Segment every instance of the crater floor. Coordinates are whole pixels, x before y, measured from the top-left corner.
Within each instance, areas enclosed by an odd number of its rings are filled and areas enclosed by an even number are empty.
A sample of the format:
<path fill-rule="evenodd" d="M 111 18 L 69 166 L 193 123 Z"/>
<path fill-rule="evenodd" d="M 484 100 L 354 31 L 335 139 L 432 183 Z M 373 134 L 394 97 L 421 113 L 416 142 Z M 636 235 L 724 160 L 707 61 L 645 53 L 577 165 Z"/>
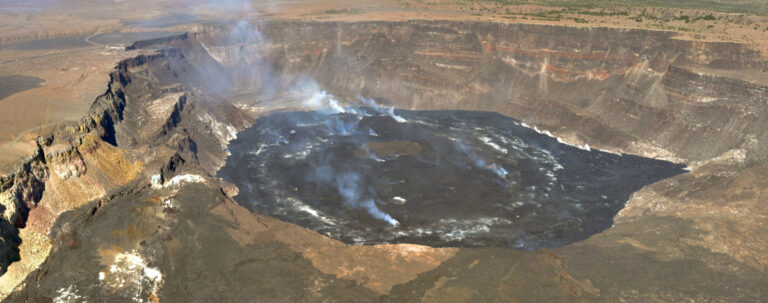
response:
<path fill-rule="evenodd" d="M 281 113 L 260 118 L 255 126 L 242 132 L 230 146 L 231 155 L 218 175 L 239 187 L 238 201 L 257 212 L 301 225 L 351 244 L 412 243 L 439 246 L 503 246 L 530 250 L 559 246 L 586 238 L 611 226 L 613 217 L 625 204 L 631 194 L 643 186 L 683 172 L 681 165 L 640 157 L 614 154 L 566 145 L 520 124 L 517 120 L 494 113 L 461 111 L 397 111 L 371 107 L 355 108 L 336 107 L 325 111 Z"/>

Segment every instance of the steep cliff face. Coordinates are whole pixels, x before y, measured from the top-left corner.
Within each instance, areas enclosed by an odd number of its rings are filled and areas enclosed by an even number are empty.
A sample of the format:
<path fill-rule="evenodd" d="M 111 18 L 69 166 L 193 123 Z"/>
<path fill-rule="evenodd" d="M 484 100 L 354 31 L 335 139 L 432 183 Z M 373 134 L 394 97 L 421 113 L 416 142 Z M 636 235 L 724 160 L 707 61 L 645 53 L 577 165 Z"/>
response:
<path fill-rule="evenodd" d="M 111 75 L 106 93 L 97 99 L 82 122 L 64 126 L 39 141 L 39 154 L 25 162 L 15 174 L 0 179 L 0 200 L 3 204 L 1 260 L 17 260 L 0 279 L 0 294 L 14 303 L 70 296 L 99 300 L 155 300 L 186 301 L 212 297 L 226 300 L 431 301 L 704 301 L 756 301 L 766 296 L 768 250 L 761 236 L 767 232 L 764 212 L 766 139 L 766 84 L 733 75 L 764 72 L 764 55 L 741 44 L 675 40 L 674 33 L 619 29 L 434 21 L 336 23 L 322 22 L 274 21 L 258 25 L 259 39 L 232 37 L 232 27 L 211 26 L 201 33 L 140 43 L 135 46 L 162 49 L 121 62 Z M 310 76 L 323 87 L 349 102 L 359 95 L 402 108 L 488 110 L 515 117 L 577 145 L 587 143 L 607 150 L 677 159 L 690 165 L 693 171 L 643 188 L 634 195 L 611 229 L 581 242 L 550 250 L 531 252 L 492 248 L 463 249 L 402 245 L 349 246 L 301 227 L 249 212 L 231 199 L 238 189 L 212 177 L 227 156 L 226 143 L 266 112 L 301 108 L 301 103 L 279 92 L 283 79 L 289 83 Z M 714 286 L 711 277 L 726 277 Z"/>
<path fill-rule="evenodd" d="M 11 261 L 19 261 L 19 245 L 32 239 L 20 235 L 19 230 L 28 227 L 28 218 L 32 212 L 42 213 L 38 208 L 45 199 L 58 210 L 48 220 L 54 220 L 57 214 L 79 205 L 78 201 L 88 200 L 94 195 L 85 193 L 96 190 L 95 188 L 67 188 L 73 185 L 66 182 L 83 183 L 79 179 L 86 174 L 88 167 L 86 158 L 98 150 L 96 140 L 101 142 L 100 137 L 107 136 L 114 120 L 119 118 L 121 109 L 124 105 L 123 93 L 119 88 L 116 72 L 112 77 L 108 91 L 95 102 L 88 116 L 78 123 L 64 127 L 45 137 L 38 138 L 37 143 L 38 149 L 34 156 L 21 162 L 15 173 L 3 176 L 0 188 L 0 202 L 3 206 L 1 222 L 4 240 L 0 243 L 0 271 L 4 274 Z M 113 185 L 106 182 L 99 182 L 90 185 L 105 188 Z M 114 174 L 126 174 L 131 172 L 122 168 Z M 2 293 L 7 293 L 9 284 L 3 283 Z M 56 189 L 64 189 L 73 194 L 65 195 Z M 94 161 L 103 163 L 114 159 L 100 159 Z M 53 197 L 52 191 L 62 195 Z M 99 136 L 94 140 L 91 133 Z M 28 260 L 34 262 L 40 262 L 43 260 Z M 100 111 L 99 106 L 106 109 Z M 43 239 L 47 232 L 43 232 Z M 7 274 L 4 278 L 14 274 Z"/>
<path fill-rule="evenodd" d="M 124 185 L 139 176 L 144 166 L 142 161 L 128 150 L 117 148 L 118 140 L 127 142 L 129 136 L 118 132 L 118 126 L 125 118 L 129 95 L 141 96 L 140 88 L 135 88 L 128 69 L 144 66 L 153 60 L 165 56 L 161 53 L 153 56 L 141 56 L 121 62 L 110 76 L 107 91 L 94 102 L 87 115 L 79 122 L 63 126 L 47 136 L 38 138 L 38 150 L 34 156 L 21 162 L 15 173 L 2 177 L 0 184 L 0 202 L 3 206 L 1 222 L 3 239 L 0 243 L 0 272 L 5 273 L 9 263 L 21 260 L 10 267 L 9 272 L 0 277 L 0 295 L 5 296 L 25 277 L 28 272 L 35 269 L 47 256 L 50 244 L 46 236 L 59 214 L 78 207 L 109 192 L 116 187 Z M 173 113 L 166 113 L 166 119 L 179 119 L 173 117 L 180 109 Z M 19 252 L 19 245 L 27 249 Z M 135 102 L 134 106 L 143 106 Z M 177 100 L 184 98 L 177 95 Z M 132 90 L 126 94 L 126 89 Z"/>
<path fill-rule="evenodd" d="M 419 109 L 459 109 L 496 111 L 519 119 L 572 141 L 617 151 L 689 161 L 707 160 L 732 149 L 746 148 L 757 153 L 749 155 L 763 157 L 767 151 L 754 143 L 766 138 L 765 103 L 768 98 L 768 88 L 765 83 L 754 83 L 719 75 L 735 70 L 751 73 L 764 73 L 765 62 L 761 54 L 745 44 L 676 40 L 673 32 L 602 28 L 575 28 L 569 27 L 471 22 L 411 21 L 407 22 L 313 23 L 293 22 L 269 22 L 260 27 L 265 38 L 245 48 L 225 38 L 227 29 L 215 28 L 197 36 L 214 57 L 229 66 L 237 66 L 245 55 L 249 62 L 273 61 L 281 72 L 310 74 L 330 90 L 349 97 L 362 94 L 402 108 Z M 699 74 L 693 69 L 708 69 L 710 74 Z"/>
<path fill-rule="evenodd" d="M 0 201 L 2 213 L 2 218 L 0 218 L 0 230 L 2 230 L 2 239 L 0 239 L 0 273 L 5 273 L 7 266 L 12 262 L 19 260 L 18 246 L 21 241 L 18 232 L 18 228 L 24 227 L 26 221 L 26 217 L 31 207 L 35 207 L 40 198 L 45 187 L 45 179 L 48 173 L 45 163 L 45 159 L 40 149 L 39 150 L 34 156 L 24 162 L 17 173 L 3 177 L 1 181 L 1 186 Z"/>

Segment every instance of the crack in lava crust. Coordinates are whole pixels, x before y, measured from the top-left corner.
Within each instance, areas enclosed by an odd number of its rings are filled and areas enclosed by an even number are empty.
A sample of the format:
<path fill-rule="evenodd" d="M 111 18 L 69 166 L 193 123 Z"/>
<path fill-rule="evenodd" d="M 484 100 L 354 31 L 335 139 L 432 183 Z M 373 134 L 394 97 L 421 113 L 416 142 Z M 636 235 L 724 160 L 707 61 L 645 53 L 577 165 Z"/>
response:
<path fill-rule="evenodd" d="M 531 249 L 559 246 L 584 239 L 611 226 L 613 217 L 624 205 L 632 193 L 645 185 L 683 172 L 681 165 L 639 157 L 584 150 L 559 143 L 554 139 L 522 126 L 518 121 L 495 113 L 456 111 L 389 111 L 373 108 L 347 108 L 331 112 L 302 112 L 274 114 L 260 118 L 255 126 L 242 132 L 230 146 L 231 155 L 218 175 L 240 187 L 238 201 L 254 211 L 304 226 L 345 242 L 355 244 L 412 243 L 436 246 L 501 246 Z"/>

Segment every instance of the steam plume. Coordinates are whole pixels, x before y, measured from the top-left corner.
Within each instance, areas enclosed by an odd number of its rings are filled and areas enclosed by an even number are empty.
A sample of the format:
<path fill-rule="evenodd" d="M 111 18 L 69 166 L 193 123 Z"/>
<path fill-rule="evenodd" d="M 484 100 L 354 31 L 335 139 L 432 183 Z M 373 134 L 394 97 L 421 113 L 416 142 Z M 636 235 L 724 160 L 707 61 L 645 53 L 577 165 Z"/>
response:
<path fill-rule="evenodd" d="M 302 105 L 323 114 L 322 124 L 326 126 L 330 135 L 346 136 L 355 132 L 359 122 L 366 116 L 365 111 L 350 107 L 344 107 L 336 97 L 322 89 L 315 80 L 308 76 L 297 76 L 285 83 L 274 67 L 265 58 L 265 54 L 261 52 L 264 44 L 269 42 L 251 22 L 241 19 L 235 25 L 226 38 L 228 43 L 234 51 L 233 56 L 221 64 L 234 66 L 235 77 L 239 82 L 234 86 L 257 91 L 265 95 L 288 91 L 291 99 L 300 101 Z M 335 186 L 341 196 L 346 207 L 364 209 L 374 218 L 385 221 L 392 226 L 398 226 L 399 222 L 378 208 L 373 191 L 365 185 L 360 175 L 353 171 L 336 172 L 331 166 L 317 162 L 314 177 L 326 186 Z M 398 122 L 403 123 L 408 121 L 394 112 L 394 107 L 387 109 L 382 108 L 372 100 L 359 97 L 359 102 L 375 111 L 388 115 Z M 251 6 L 243 2 L 240 10 L 251 10 Z M 241 2 L 231 0 L 227 5 L 233 5 Z M 374 132 L 369 129 L 365 129 L 366 135 Z M 301 142 L 293 142 L 300 145 Z"/>
<path fill-rule="evenodd" d="M 393 226 L 399 225 L 399 222 L 391 217 L 390 215 L 383 212 L 377 207 L 373 199 L 369 198 L 364 198 L 362 190 L 360 176 L 356 173 L 349 172 L 345 173 L 342 173 L 335 177 L 338 190 L 344 199 L 344 204 L 355 207 L 363 207 L 374 217 L 378 219 L 383 220 Z"/>

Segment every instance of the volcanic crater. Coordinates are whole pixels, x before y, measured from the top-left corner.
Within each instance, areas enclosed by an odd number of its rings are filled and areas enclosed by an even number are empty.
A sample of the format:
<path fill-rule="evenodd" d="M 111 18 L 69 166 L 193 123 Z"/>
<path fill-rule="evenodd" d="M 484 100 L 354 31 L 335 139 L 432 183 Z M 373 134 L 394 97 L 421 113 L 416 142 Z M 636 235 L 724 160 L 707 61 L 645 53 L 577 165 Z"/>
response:
<path fill-rule="evenodd" d="M 420 20 L 340 22 L 273 20 L 266 22 L 205 25 L 198 32 L 137 42 L 128 47 L 142 54 L 120 62 L 110 76 L 107 91 L 95 101 L 82 121 L 65 123 L 36 141 L 35 152 L 14 174 L 0 178 L 1 201 L 10 210 L 3 215 L 3 266 L 19 258 L 19 227 L 40 225 L 40 238 L 52 248 L 33 266 L 8 271 L 17 284 L 26 286 L 9 297 L 9 302 L 43 301 L 69 290 L 104 301 L 164 297 L 183 302 L 215 297 L 223 301 L 423 301 L 449 301 L 460 294 L 476 301 L 561 301 L 565 300 L 628 301 L 664 300 L 675 301 L 759 301 L 765 295 L 764 196 L 768 133 L 768 87 L 732 75 L 759 72 L 767 68 L 763 54 L 746 44 L 679 40 L 674 32 L 482 22 Z M 130 270 L 132 284 L 123 289 L 109 268 L 127 259 L 138 260 Z M 716 286 L 710 277 L 725 277 Z"/>
<path fill-rule="evenodd" d="M 610 226 L 615 215 L 625 204 L 631 193 L 645 185 L 683 172 L 682 165 L 634 156 L 620 155 L 569 146 L 524 126 L 518 121 L 495 113 L 463 111 L 405 111 L 375 107 L 342 108 L 336 105 L 323 111 L 272 114 L 258 119 L 255 126 L 244 131 L 229 145 L 230 157 L 217 175 L 239 187 L 237 200 L 254 211 L 307 227 L 326 235 L 353 244 L 409 243 L 437 246 L 501 246 L 532 250 L 558 246 L 583 239 Z"/>

